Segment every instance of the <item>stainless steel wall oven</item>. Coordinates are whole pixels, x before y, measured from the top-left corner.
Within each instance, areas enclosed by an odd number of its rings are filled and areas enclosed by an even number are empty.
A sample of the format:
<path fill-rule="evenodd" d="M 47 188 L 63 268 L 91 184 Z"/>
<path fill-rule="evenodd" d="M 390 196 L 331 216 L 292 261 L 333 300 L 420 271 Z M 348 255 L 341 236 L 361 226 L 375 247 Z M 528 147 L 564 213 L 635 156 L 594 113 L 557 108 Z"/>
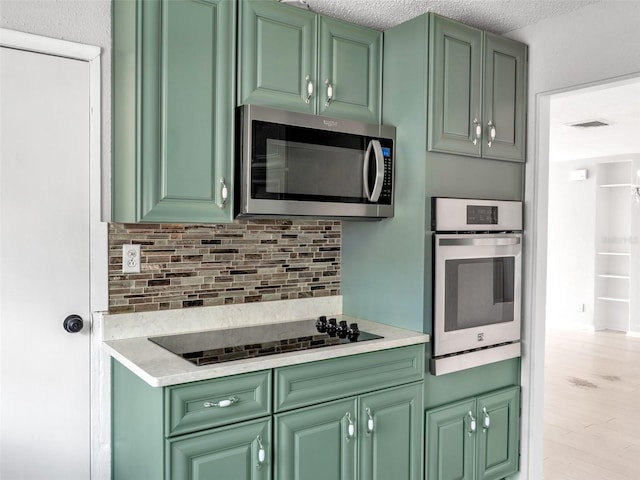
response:
<path fill-rule="evenodd" d="M 438 375 L 518 356 L 520 352 L 521 323 L 522 203 L 513 201 L 462 199 L 436 197 L 432 199 L 433 259 L 433 356 L 431 362 L 431 373 Z"/>

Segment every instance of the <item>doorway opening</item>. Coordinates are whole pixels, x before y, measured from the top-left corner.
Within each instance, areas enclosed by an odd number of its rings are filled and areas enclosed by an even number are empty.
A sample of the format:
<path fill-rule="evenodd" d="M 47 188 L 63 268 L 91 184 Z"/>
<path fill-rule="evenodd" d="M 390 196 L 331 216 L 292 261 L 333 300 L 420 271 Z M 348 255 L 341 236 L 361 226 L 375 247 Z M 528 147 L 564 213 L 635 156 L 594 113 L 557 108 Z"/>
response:
<path fill-rule="evenodd" d="M 636 460 L 640 449 L 640 442 L 634 439 L 631 410 L 640 398 L 640 390 L 636 366 L 640 358 L 640 180 L 640 139 L 635 130 L 640 113 L 640 76 L 549 95 L 548 100 L 548 199 L 546 301 L 544 435 L 544 478 L 600 478 L 615 479 L 638 478 L 640 470 Z"/>

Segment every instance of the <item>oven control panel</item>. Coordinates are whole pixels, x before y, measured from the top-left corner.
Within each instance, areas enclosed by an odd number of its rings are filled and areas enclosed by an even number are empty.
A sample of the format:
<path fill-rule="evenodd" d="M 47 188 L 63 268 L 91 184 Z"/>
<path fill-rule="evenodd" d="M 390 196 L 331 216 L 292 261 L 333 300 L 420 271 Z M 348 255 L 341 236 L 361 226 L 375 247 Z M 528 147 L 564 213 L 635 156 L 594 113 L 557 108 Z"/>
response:
<path fill-rule="evenodd" d="M 432 197 L 432 230 L 438 232 L 463 232 L 486 231 L 522 231 L 522 201 L 511 201 L 480 199 L 466 199 L 442 197 Z"/>

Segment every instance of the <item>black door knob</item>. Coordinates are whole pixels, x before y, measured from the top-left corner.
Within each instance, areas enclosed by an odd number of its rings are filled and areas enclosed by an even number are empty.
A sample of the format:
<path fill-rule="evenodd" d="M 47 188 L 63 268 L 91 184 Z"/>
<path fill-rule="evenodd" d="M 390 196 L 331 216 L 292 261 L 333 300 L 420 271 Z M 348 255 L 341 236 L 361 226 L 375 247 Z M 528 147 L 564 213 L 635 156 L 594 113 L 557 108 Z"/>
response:
<path fill-rule="evenodd" d="M 66 317 L 63 323 L 63 326 L 66 331 L 70 333 L 77 333 L 81 331 L 83 327 L 83 319 L 79 315 L 73 314 Z"/>

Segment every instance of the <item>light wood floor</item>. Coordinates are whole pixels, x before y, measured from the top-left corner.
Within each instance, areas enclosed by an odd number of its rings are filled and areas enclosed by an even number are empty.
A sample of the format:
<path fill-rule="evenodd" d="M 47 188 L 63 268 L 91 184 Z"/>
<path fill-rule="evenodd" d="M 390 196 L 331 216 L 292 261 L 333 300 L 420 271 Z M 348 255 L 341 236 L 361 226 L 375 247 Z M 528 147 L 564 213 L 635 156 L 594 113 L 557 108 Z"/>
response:
<path fill-rule="evenodd" d="M 621 333 L 607 332 L 564 331 L 554 330 L 547 333 L 545 371 L 544 480 L 578 479 L 583 480 L 640 480 L 640 338 L 628 337 Z"/>

